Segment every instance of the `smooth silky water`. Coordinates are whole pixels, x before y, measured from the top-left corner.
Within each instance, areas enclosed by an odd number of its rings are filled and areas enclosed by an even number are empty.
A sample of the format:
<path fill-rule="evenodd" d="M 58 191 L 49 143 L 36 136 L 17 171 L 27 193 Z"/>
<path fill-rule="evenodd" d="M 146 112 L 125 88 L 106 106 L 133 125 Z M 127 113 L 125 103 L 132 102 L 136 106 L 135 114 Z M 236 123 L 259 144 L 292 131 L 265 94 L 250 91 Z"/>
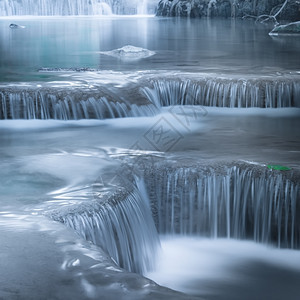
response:
<path fill-rule="evenodd" d="M 165 19 L 139 16 L 113 16 L 90 17 L 6 17 L 0 19 L 0 118 L 0 147 L 1 201 L 0 224 L 1 245 L 0 298 L 9 299 L 118 299 L 185 299 L 202 297 L 206 299 L 298 299 L 300 276 L 299 160 L 300 156 L 300 84 L 299 39 L 288 37 L 269 38 L 270 27 L 246 21 Z M 152 51 L 130 48 L 139 53 L 109 52 L 128 45 Z M 289 166 L 289 171 L 268 170 L 267 164 Z M 166 287 L 186 293 L 182 294 L 157 285 L 140 274 Z M 8 28 L 12 22 L 26 27 L 17 29 Z"/>
<path fill-rule="evenodd" d="M 1 29 L 0 33 L 1 73 L 2 81 L 14 81 L 49 80 L 50 74 L 35 73 L 40 68 L 92 68 L 102 70 L 127 71 L 156 70 L 195 71 L 242 74 L 259 74 L 263 73 L 275 75 L 281 72 L 299 72 L 299 60 L 297 55 L 300 50 L 299 40 L 291 37 L 280 38 L 267 36 L 272 26 L 262 26 L 246 20 L 191 20 L 133 16 L 129 17 L 124 16 L 72 17 L 8 17 L 0 19 Z M 131 45 L 157 52 L 155 55 L 143 60 L 130 60 L 118 59 L 99 53 L 120 48 L 126 45 Z M 25 26 L 25 28 L 12 30 L 9 26 L 10 22 Z"/>

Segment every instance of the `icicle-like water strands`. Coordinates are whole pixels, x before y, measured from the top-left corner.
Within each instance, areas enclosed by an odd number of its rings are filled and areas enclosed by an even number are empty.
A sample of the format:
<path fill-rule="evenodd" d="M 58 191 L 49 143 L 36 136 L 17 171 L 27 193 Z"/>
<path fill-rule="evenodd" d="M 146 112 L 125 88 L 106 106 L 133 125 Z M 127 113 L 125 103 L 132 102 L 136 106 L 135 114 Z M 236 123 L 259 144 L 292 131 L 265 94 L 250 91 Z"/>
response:
<path fill-rule="evenodd" d="M 93 205 L 83 205 L 68 212 L 52 212 L 51 217 L 55 220 L 59 221 L 74 229 L 80 235 L 87 240 L 92 242 L 100 247 L 109 254 L 118 265 L 126 270 L 142 274 L 153 269 L 157 252 L 159 248 L 159 239 L 151 214 L 148 198 L 142 181 L 137 181 L 137 187 L 130 192 L 126 191 L 119 192 L 117 195 L 112 195 L 107 201 L 94 203 Z"/>
<path fill-rule="evenodd" d="M 152 203 L 154 219 L 159 232 L 165 234 L 194 234 L 216 238 L 223 237 L 242 239 L 252 239 L 257 242 L 274 244 L 279 247 L 300 248 L 300 190 L 299 185 L 281 174 L 271 171 L 246 167 L 224 167 L 222 171 L 211 168 L 184 167 L 175 169 L 169 168 L 154 170 L 145 175 Z"/>
<path fill-rule="evenodd" d="M 102 1 L 94 0 L 77 0 L 71 1 L 63 0 L 59 1 L 49 0 L 42 0 L 38 1 L 30 0 L 6 0 L 4 1 L 0 1 L 0 16 L 21 15 L 45 15 L 50 16 L 73 15 L 106 15 L 112 13 L 111 7 L 112 1 L 108 0 L 100 0 Z"/>
<path fill-rule="evenodd" d="M 112 0 L 41 0 L 37 1 L 33 0 L 0 0 L 0 16 L 23 15 L 42 15 L 51 16 L 74 15 L 109 15 L 113 13 L 116 14 L 147 14 L 147 0 L 130 0 L 132 1 L 120 0 L 116 1 Z M 155 2 L 150 6 L 153 11 L 156 4 Z"/>
<path fill-rule="evenodd" d="M 295 80 L 275 79 L 256 79 L 243 80 L 215 78 L 201 78 L 196 80 L 166 79 L 152 80 L 152 88 L 146 87 L 142 90 L 150 101 L 158 107 L 176 105 L 198 105 L 224 107 L 254 107 L 269 108 L 292 107 L 300 107 L 300 82 Z"/>
<path fill-rule="evenodd" d="M 46 119 L 67 120 L 90 119 L 122 118 L 127 117 L 152 116 L 156 114 L 157 110 L 151 103 L 139 105 L 116 101 L 110 101 L 105 97 L 84 95 L 83 97 L 80 92 L 68 93 L 63 94 L 62 92 L 53 93 L 41 91 L 28 91 L 12 92 L 4 91 L 0 93 L 0 119 Z"/>
<path fill-rule="evenodd" d="M 300 189 L 297 179 L 299 175 L 271 171 L 262 167 L 239 164 L 232 166 L 216 166 L 206 167 L 202 165 L 177 167 L 171 167 L 160 163 L 157 167 L 144 170 L 144 180 L 138 178 L 133 188 L 121 188 L 104 199 L 52 211 L 48 214 L 55 220 L 59 221 L 74 229 L 81 236 L 99 246 L 110 255 L 118 265 L 130 271 L 144 274 L 154 267 L 156 255 L 160 244 L 158 234 L 175 234 L 204 236 L 214 238 L 222 237 L 253 240 L 260 243 L 270 244 L 283 248 L 300 249 Z M 119 184 L 127 185 L 127 179 L 123 178 Z"/>
<path fill-rule="evenodd" d="M 140 0 L 137 7 L 137 14 L 140 15 L 146 15 L 148 12 L 148 7 L 147 9 L 148 1 L 149 0 Z"/>
<path fill-rule="evenodd" d="M 61 84 L 49 87 L 25 87 L 19 84 L 14 88 L 10 85 L 0 87 L 0 119 L 57 119 L 61 120 L 82 119 L 98 119 L 127 117 L 150 116 L 156 115 L 162 106 L 183 105 L 196 105 L 226 107 L 256 107 L 267 108 L 300 107 L 300 81 L 291 78 L 281 79 L 254 79 L 244 80 L 211 78 L 205 77 L 198 79 L 174 79 L 152 79 L 150 84 L 147 78 L 142 75 L 140 79 L 123 87 L 119 88 L 117 92 L 111 87 L 85 85 L 73 87 L 69 84 L 66 88 Z M 191 78 L 195 75 L 190 74 Z"/>

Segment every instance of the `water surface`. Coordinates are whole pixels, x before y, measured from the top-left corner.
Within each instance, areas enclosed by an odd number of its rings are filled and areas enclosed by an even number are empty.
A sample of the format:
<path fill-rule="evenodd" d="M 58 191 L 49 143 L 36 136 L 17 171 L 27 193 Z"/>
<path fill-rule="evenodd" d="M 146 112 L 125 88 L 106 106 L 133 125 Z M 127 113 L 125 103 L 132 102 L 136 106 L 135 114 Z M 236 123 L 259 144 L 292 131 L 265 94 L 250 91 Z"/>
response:
<path fill-rule="evenodd" d="M 0 120 L 0 174 L 2 181 L 0 186 L 1 202 L 0 221 L 1 249 L 0 298 L 15 299 L 22 297 L 29 299 L 53 298 L 66 299 L 185 299 L 190 297 L 159 287 L 143 277 L 122 270 L 100 249 L 81 239 L 63 225 L 49 220 L 49 211 L 64 209 L 76 204 L 81 208 L 95 200 L 93 186 L 100 183 L 103 194 L 115 187 L 111 182 L 121 163 L 141 154 L 162 161 L 166 159 L 173 164 L 191 162 L 230 164 L 243 161 L 265 168 L 268 163 L 285 165 L 291 168 L 291 176 L 299 171 L 300 115 L 299 108 L 259 109 L 206 108 L 205 113 L 198 107 L 198 116 L 192 106 L 158 108 L 156 116 L 103 120 L 58 121 L 54 120 Z M 143 17 L 110 17 L 63 17 L 28 18 L 7 17 L 0 19 L 0 81 L 10 95 L 16 91 L 37 90 L 50 88 L 58 97 L 63 90 L 81 93 L 98 85 L 104 87 L 119 99 L 136 104 L 140 103 L 139 94 L 126 89 L 134 81 L 138 90 L 147 79 L 159 77 L 161 81 L 170 76 L 180 81 L 185 71 L 185 80 L 213 74 L 227 78 L 268 78 L 293 81 L 300 77 L 300 39 L 288 37 L 269 37 L 271 26 L 238 20 L 196 20 Z M 211 299 L 241 299 L 241 295 L 249 292 L 249 299 L 265 299 L 271 296 L 297 298 L 299 287 L 299 264 L 292 265 L 294 260 L 299 258 L 299 251 L 270 250 L 250 242 L 206 240 L 194 241 L 181 237 L 168 244 L 172 248 L 188 245 L 176 260 L 189 268 L 185 281 L 181 264 L 177 275 L 172 261 L 151 278 L 172 288 Z M 177 141 L 172 147 L 157 149 L 150 138 L 158 124 L 168 125 Z M 128 45 L 144 48 L 156 52 L 152 57 L 137 59 L 109 56 L 104 53 Z M 25 29 L 10 29 L 9 23 L 24 25 Z M 283 273 L 289 280 L 280 278 Z M 90 72 L 75 72 L 83 69 Z M 39 278 L 45 272 L 47 277 Z"/>
<path fill-rule="evenodd" d="M 49 76 L 35 73 L 40 68 L 89 68 L 120 71 L 157 69 L 213 72 L 246 73 L 259 74 L 263 73 L 292 72 L 300 71 L 300 63 L 298 55 L 300 48 L 300 40 L 292 37 L 271 37 L 267 34 L 271 29 L 271 25 L 256 24 L 251 21 L 243 20 L 209 20 L 205 19 L 195 20 L 168 18 L 114 17 L 60 17 L 27 18 L 8 17 L 0 19 L 0 71 L 1 79 L 7 81 L 48 80 Z M 145 59 L 134 61 L 127 61 L 98 53 L 120 48 L 127 45 L 131 45 L 155 51 L 156 55 Z M 9 23 L 16 23 L 27 27 L 23 29 L 9 29 Z"/>

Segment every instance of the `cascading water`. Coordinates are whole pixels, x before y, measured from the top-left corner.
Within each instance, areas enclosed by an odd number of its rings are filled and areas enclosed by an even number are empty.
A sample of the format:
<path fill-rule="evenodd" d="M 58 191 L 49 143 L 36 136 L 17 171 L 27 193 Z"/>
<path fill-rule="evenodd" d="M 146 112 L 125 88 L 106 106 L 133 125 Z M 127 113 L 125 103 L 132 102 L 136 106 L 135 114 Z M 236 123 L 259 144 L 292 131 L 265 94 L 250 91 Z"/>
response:
<path fill-rule="evenodd" d="M 56 220 L 61 222 L 72 228 L 84 238 L 99 246 L 109 254 L 117 264 L 128 271 L 135 272 L 142 274 L 154 268 L 156 254 L 159 248 L 159 240 L 155 226 L 152 218 L 149 204 L 149 200 L 146 194 L 143 181 L 137 179 L 136 183 L 137 187 L 130 192 L 126 191 L 120 192 L 116 195 L 111 197 L 106 201 L 97 202 L 93 205 L 83 206 L 66 213 L 58 212 L 52 212 L 51 217 Z"/>
<path fill-rule="evenodd" d="M 134 189 L 124 187 L 105 200 L 97 201 L 93 204 L 81 204 L 70 208 L 49 212 L 52 218 L 63 223 L 72 228 L 86 239 L 103 248 L 119 265 L 127 270 L 143 274 L 153 268 L 157 251 L 159 247 L 159 241 L 157 233 L 166 234 L 194 235 L 213 238 L 224 237 L 238 239 L 248 239 L 265 244 L 273 244 L 280 248 L 300 248 L 300 212 L 298 200 L 300 196 L 300 186 L 294 180 L 298 175 L 292 173 L 285 175 L 256 166 L 239 163 L 227 166 L 205 166 L 201 165 L 174 167 L 160 163 L 153 168 L 146 168 L 143 175 L 144 179 L 137 179 Z M 131 173 L 127 179 L 134 177 Z"/>
<path fill-rule="evenodd" d="M 226 107 L 254 107 L 267 108 L 300 107 L 300 82 L 295 80 L 286 81 L 274 80 L 233 80 L 214 78 L 204 78 L 196 80 L 155 79 L 151 81 L 151 88 L 145 79 L 123 89 L 125 95 L 121 97 L 114 92 L 101 87 L 80 89 L 54 88 L 19 88 L 15 90 L 4 86 L 0 88 L 0 119 L 57 119 L 61 120 L 82 119 L 98 119 L 145 116 L 152 116 L 158 113 L 159 109 L 164 106 L 183 105 L 196 105 Z"/>
<path fill-rule="evenodd" d="M 147 181 L 152 201 L 154 217 L 159 233 L 170 234 L 193 234 L 215 238 L 220 237 L 243 239 L 252 239 L 257 242 L 275 244 L 279 247 L 300 248 L 300 213 L 298 199 L 300 199 L 300 189 L 298 184 L 278 173 L 248 166 L 236 166 L 232 167 L 224 167 L 223 170 L 211 168 L 199 168 L 193 167 L 172 169 L 167 168 L 153 171 L 145 176 L 152 179 Z"/>
<path fill-rule="evenodd" d="M 148 1 L 144 0 L 140 1 L 138 0 L 132 1 L 120 0 L 76 0 L 72 1 L 66 0 L 41 0 L 37 1 L 33 0 L 0 0 L 0 16 L 25 15 L 45 15 L 49 16 L 70 15 L 109 15 L 113 13 L 116 14 L 148 14 Z M 153 13 L 155 5 L 153 0 L 151 6 Z"/>
<path fill-rule="evenodd" d="M 87 97 L 86 93 L 84 97 L 79 93 L 73 92 L 65 93 L 57 91 L 57 92 L 38 91 L 28 91 L 12 92 L 8 91 L 0 92 L 0 119 L 46 119 L 67 120 L 90 119 L 120 118 L 125 117 L 151 116 L 157 114 L 157 109 L 151 103 L 144 105 L 130 104 L 125 102 L 115 101 L 109 101 L 106 97 L 95 94 Z"/>
<path fill-rule="evenodd" d="M 148 99 L 157 106 L 186 105 L 199 105 L 225 107 L 254 107 L 269 108 L 292 107 L 300 107 L 300 82 L 291 80 L 289 81 L 283 81 L 274 79 L 264 80 L 263 78 L 258 80 L 236 80 L 203 78 L 195 80 L 170 80 L 166 79 L 156 80 L 152 80 L 153 88 L 145 87 L 143 90 Z"/>
<path fill-rule="evenodd" d="M 19 1 L 13 0 L 2 0 L 0 3 L 0 16 L 21 15 L 45 15 L 49 16 L 60 15 L 90 15 L 107 14 L 111 14 L 111 7 L 112 1 L 108 0 L 89 0 L 91 1 L 83 0 L 68 1 L 66 0 L 61 1 L 51 0 L 52 1 L 42 0 L 38 1 L 32 0 L 23 0 Z"/>
<path fill-rule="evenodd" d="M 204 299 L 240 299 L 247 294 L 248 299 L 297 299 L 299 276 L 299 250 L 300 246 L 299 183 L 299 107 L 300 91 L 298 45 L 294 38 L 268 38 L 268 26 L 254 26 L 253 22 L 203 19 L 180 20 L 142 17 L 122 18 L 113 17 L 1 18 L 1 25 L 0 146 L 1 199 L 0 224 L 0 252 L 6 257 L 2 262 L 0 298 L 13 299 L 21 295 L 25 299 L 173 299 L 194 298 L 165 288 L 169 287 L 179 290 L 180 283 L 186 280 L 189 286 L 196 285 Z M 130 0 L 100 1 L 72 0 L 0 0 L 0 15 L 88 15 L 110 13 L 135 14 L 144 10 L 146 1 Z M 183 252 L 174 260 L 181 263 L 178 279 L 173 286 L 157 280 L 162 287 L 145 278 L 164 249 L 164 239 L 176 240 L 167 256 L 177 251 L 180 245 L 192 248 L 192 239 L 197 240 L 197 244 L 215 244 L 202 251 Z M 227 107 L 256 107 L 277 109 L 204 109 L 196 105 Z M 49 119 L 71 120 L 123 118 L 98 122 L 55 122 Z M 287 165 L 291 170 L 283 171 L 269 170 L 265 164 Z M 277 298 L 260 291 L 262 286 L 274 294 L 274 287 L 284 291 Z M 249 244 L 260 248 L 255 266 Z M 165 270 L 170 280 L 176 279 L 172 262 Z M 277 269 L 275 253 L 285 259 L 281 269 Z M 226 256 L 225 243 L 231 244 L 232 256 Z M 133 172 L 141 179 L 128 188 L 126 183 L 134 181 Z M 124 180 L 116 184 L 111 178 L 116 174 Z M 280 273 L 278 281 L 272 279 L 275 268 Z M 156 117 L 152 118 L 125 119 L 142 115 Z M 283 274 L 291 284 L 284 289 Z M 235 285 L 239 297 L 230 297 Z M 43 119 L 48 121 L 24 121 L 19 119 Z M 261 254 L 263 250 L 271 257 L 268 261 Z M 148 13 L 154 1 L 148 0 Z M 260 293 L 252 297 L 248 290 Z M 264 275 L 269 280 L 267 284 L 261 279 Z M 198 258 L 205 263 L 197 265 Z M 173 105 L 182 107 L 163 108 Z M 205 286 L 210 285 L 206 295 Z"/>
<path fill-rule="evenodd" d="M 142 15 L 146 15 L 148 12 L 148 1 L 146 0 L 143 0 L 139 1 L 139 3 L 137 9 L 137 14 Z"/>

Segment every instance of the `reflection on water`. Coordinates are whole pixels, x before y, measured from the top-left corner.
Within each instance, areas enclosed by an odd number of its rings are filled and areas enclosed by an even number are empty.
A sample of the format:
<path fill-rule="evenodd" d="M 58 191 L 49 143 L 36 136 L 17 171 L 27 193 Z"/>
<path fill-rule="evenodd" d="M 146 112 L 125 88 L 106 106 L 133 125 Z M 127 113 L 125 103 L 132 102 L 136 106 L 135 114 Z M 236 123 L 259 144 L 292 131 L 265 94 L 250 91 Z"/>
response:
<path fill-rule="evenodd" d="M 300 47 L 300 40 L 288 37 L 283 38 L 271 38 L 268 34 L 270 27 L 254 24 L 250 21 L 230 20 L 189 20 L 161 18 L 95 17 L 87 17 L 51 18 L 8 18 L 0 19 L 0 70 L 2 79 L 21 81 L 27 80 L 35 73 L 37 69 L 44 67 L 60 68 L 87 67 L 105 70 L 171 69 L 201 71 L 206 70 L 227 72 L 268 72 L 296 70 L 300 69 L 298 54 Z M 155 51 L 157 55 L 137 61 L 123 61 L 117 58 L 104 55 L 98 52 L 121 48 L 126 45 L 130 45 Z M 13 22 L 27 27 L 23 29 L 12 29 L 8 25 Z M 44 80 L 47 76 L 39 74 Z"/>

